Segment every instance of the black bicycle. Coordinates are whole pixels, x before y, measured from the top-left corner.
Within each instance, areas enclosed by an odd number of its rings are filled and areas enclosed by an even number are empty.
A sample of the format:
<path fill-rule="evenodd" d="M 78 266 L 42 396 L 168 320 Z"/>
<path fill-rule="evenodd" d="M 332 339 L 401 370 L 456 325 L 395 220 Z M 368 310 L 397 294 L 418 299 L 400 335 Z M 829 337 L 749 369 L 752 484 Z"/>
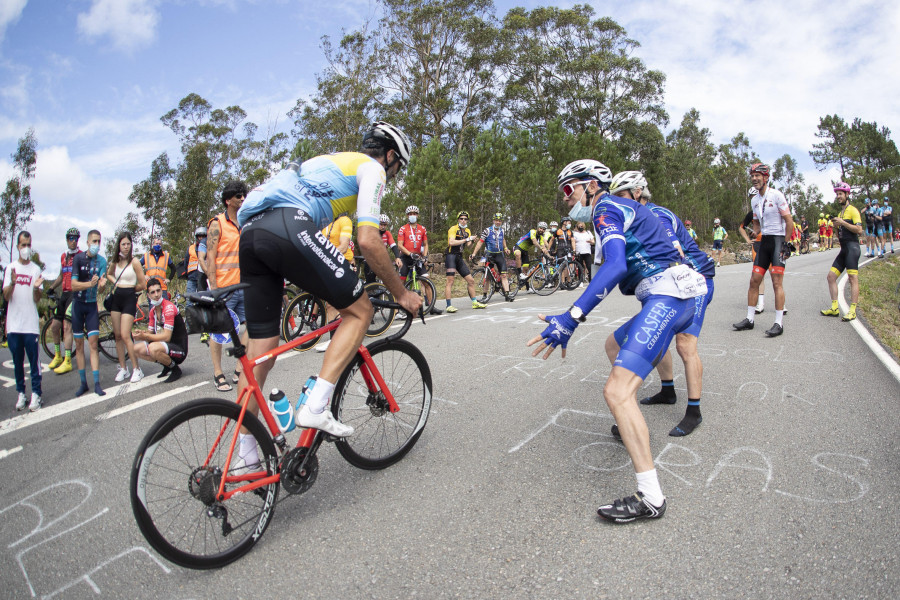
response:
<path fill-rule="evenodd" d="M 476 283 L 476 288 L 482 290 L 482 296 L 480 302 L 484 303 L 488 302 L 494 293 L 503 293 L 501 275 L 497 263 L 489 256 L 485 255 L 484 260 L 486 265 L 473 268 L 472 275 Z M 507 274 L 508 287 L 509 291 L 508 294 L 510 298 L 514 298 L 518 292 L 519 288 L 518 276 L 511 269 Z"/>

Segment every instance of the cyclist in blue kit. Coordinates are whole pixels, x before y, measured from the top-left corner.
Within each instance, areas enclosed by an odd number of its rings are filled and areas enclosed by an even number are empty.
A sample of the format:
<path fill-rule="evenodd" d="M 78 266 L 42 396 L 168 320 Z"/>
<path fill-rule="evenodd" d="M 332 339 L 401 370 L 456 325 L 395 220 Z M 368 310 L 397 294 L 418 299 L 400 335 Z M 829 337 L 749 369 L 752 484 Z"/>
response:
<path fill-rule="evenodd" d="M 552 316 L 539 315 L 548 325 L 540 335 L 529 340 L 528 346 L 540 343 L 533 356 L 547 349 L 542 358 L 547 359 L 559 345 L 563 355 L 574 331 L 617 284 L 623 294 L 636 296 L 641 303 L 641 311 L 607 339 L 605 348 L 612 367 L 603 391 L 606 402 L 616 421 L 624 444 L 635 468 L 638 490 L 635 494 L 598 507 L 598 515 L 608 521 L 623 523 L 642 518 L 659 518 L 665 513 L 666 503 L 653 462 L 647 425 L 638 406 L 636 394 L 643 381 L 666 352 L 673 337 L 691 327 L 695 310 L 694 298 L 706 293 L 705 278 L 681 262 L 681 257 L 655 214 L 634 200 L 611 196 L 608 191 L 612 178 L 610 170 L 597 160 L 577 160 L 564 168 L 558 177 L 558 184 L 571 210 L 569 214 L 573 221 L 593 222 L 603 260 L 603 267 L 568 311 Z"/>
<path fill-rule="evenodd" d="M 675 336 L 676 348 L 683 361 L 688 392 L 688 401 L 685 416 L 668 434 L 674 437 L 689 436 L 702 421 L 700 407 L 703 367 L 697 348 L 699 336 L 707 308 L 712 300 L 714 289 L 715 263 L 709 255 L 702 251 L 679 218 L 672 211 L 651 202 L 646 180 L 640 171 L 625 171 L 619 173 L 613 178 L 610 188 L 610 193 L 638 201 L 649 209 L 659 218 L 669 237 L 684 256 L 684 262 L 706 278 L 707 293 L 695 298 L 694 317 L 691 326 Z M 676 404 L 676 399 L 671 352 L 667 351 L 657 366 L 662 386 L 660 392 L 639 402 L 644 405 L 665 404 Z M 614 436 L 619 432 L 614 425 Z M 622 340 L 616 338 L 617 343 L 622 344 Z"/>
<path fill-rule="evenodd" d="M 107 261 L 100 253 L 101 233 L 92 229 L 87 236 L 88 247 L 87 252 L 76 254 L 73 263 L 71 284 L 73 292 L 72 313 L 71 323 L 76 353 L 76 359 L 80 377 L 80 386 L 75 396 L 81 396 L 89 391 L 86 375 L 86 369 L 84 351 L 84 337 L 87 336 L 94 384 L 94 392 L 100 396 L 106 395 L 100 384 L 99 363 L 99 311 L 97 302 L 98 291 L 104 289 L 106 282 Z"/>

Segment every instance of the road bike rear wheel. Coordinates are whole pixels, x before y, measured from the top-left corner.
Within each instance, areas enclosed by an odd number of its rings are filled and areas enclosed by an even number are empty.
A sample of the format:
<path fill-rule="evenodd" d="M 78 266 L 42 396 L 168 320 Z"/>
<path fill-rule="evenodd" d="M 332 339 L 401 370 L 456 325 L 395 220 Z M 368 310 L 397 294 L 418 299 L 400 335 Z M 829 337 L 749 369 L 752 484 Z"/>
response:
<path fill-rule="evenodd" d="M 480 292 L 481 296 L 478 301 L 485 303 L 492 297 L 495 287 L 493 277 L 485 267 L 477 267 L 471 272 L 475 283 L 476 294 Z"/>
<path fill-rule="evenodd" d="M 114 363 L 118 361 L 116 346 L 116 340 L 110 313 L 106 311 L 99 312 L 99 324 L 98 347 L 101 353 Z"/>
<path fill-rule="evenodd" d="M 507 273 L 507 278 L 509 289 L 509 296 L 514 298 L 517 294 L 520 288 L 520 282 L 518 273 L 518 269 L 514 267 L 509 267 Z"/>
<path fill-rule="evenodd" d="M 405 285 L 406 289 L 418 294 L 421 298 L 423 303 L 423 314 L 427 315 L 434 305 L 436 298 L 436 290 L 434 285 L 428 278 L 417 276 L 415 280 L 408 278 Z"/>
<path fill-rule="evenodd" d="M 382 334 L 389 329 L 393 322 L 398 309 L 392 308 L 375 306 L 372 320 L 366 333 L 367 337 L 376 337 Z M 388 302 L 394 302 L 394 297 L 386 287 L 380 282 L 373 282 L 365 285 L 365 289 L 369 297 Z"/>
<path fill-rule="evenodd" d="M 809 253 L 809 242 L 808 238 L 806 238 L 801 241 L 800 245 L 800 249 L 799 251 L 801 255 L 804 255 Z"/>
<path fill-rule="evenodd" d="M 323 301 L 317 298 L 308 292 L 301 292 L 292 299 L 285 310 L 282 318 L 281 333 L 284 340 L 289 342 L 326 325 L 326 309 Z M 295 349 L 299 351 L 304 351 L 314 347 L 322 336 L 318 336 L 302 344 Z"/>
<path fill-rule="evenodd" d="M 559 289 L 560 279 L 558 270 L 552 268 L 545 265 L 541 264 L 536 269 L 529 279 L 529 283 L 533 291 L 537 294 L 543 296 L 547 296 Z"/>
<path fill-rule="evenodd" d="M 577 262 L 571 261 L 566 261 L 561 267 L 568 274 L 568 282 L 563 288 L 567 290 L 574 290 L 582 283 L 582 276 L 581 267 Z"/>
<path fill-rule="evenodd" d="M 414 345 L 404 340 L 382 340 L 367 346 L 374 364 L 388 386 L 400 410 L 391 413 L 382 390 L 370 391 L 362 370 L 368 368 L 358 353 L 338 379 L 331 405 L 332 414 L 343 423 L 354 426 L 354 435 L 336 441 L 336 448 L 349 463 L 359 468 L 372 470 L 386 468 L 403 458 L 416 443 L 425 427 L 430 410 L 432 395 L 432 379 L 427 360 Z"/>
<path fill-rule="evenodd" d="M 131 469 L 130 494 L 133 513 L 141 532 L 152 547 L 171 562 L 187 568 L 205 569 L 222 567 L 244 555 L 256 543 L 271 521 L 280 485 L 276 482 L 246 493 L 237 494 L 224 502 L 215 501 L 222 476 L 240 474 L 225 463 L 234 436 L 241 407 L 233 402 L 213 399 L 200 399 L 174 408 L 157 421 L 140 444 Z M 277 473 L 278 461 L 274 444 L 266 428 L 253 415 L 245 413 L 243 425 L 255 440 L 260 463 L 255 470 L 260 478 Z M 226 483 L 225 491 L 246 485 L 247 481 Z M 238 460 L 238 448 L 236 444 L 232 464 Z"/>
<path fill-rule="evenodd" d="M 51 359 L 55 358 L 55 348 L 52 339 L 52 335 L 51 328 L 53 319 L 47 319 L 42 327 L 40 335 L 40 344 L 46 355 Z M 63 331 L 61 326 L 60 337 L 62 338 Z"/>

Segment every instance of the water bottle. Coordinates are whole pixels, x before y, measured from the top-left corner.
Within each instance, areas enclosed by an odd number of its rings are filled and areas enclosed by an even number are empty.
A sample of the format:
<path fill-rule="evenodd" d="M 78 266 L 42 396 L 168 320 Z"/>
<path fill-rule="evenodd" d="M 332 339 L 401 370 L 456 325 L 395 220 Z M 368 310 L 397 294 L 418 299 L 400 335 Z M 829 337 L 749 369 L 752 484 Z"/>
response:
<path fill-rule="evenodd" d="M 296 410 L 300 410 L 303 405 L 305 404 L 309 394 L 315 384 L 317 380 L 317 376 L 312 376 L 307 379 L 302 389 L 301 393 L 296 404 Z"/>
<path fill-rule="evenodd" d="M 280 430 L 285 434 L 295 429 L 294 412 L 289 401 L 283 392 L 277 388 L 274 388 L 270 394 L 268 404 L 270 409 L 277 419 Z"/>

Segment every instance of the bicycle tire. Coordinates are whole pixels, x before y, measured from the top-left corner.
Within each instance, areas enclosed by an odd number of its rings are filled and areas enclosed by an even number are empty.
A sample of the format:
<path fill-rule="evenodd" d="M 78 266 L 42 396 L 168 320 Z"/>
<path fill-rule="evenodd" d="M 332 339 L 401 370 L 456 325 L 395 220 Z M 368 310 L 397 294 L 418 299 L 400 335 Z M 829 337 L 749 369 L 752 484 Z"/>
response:
<path fill-rule="evenodd" d="M 489 270 L 484 267 L 477 267 L 471 272 L 475 283 L 475 289 L 481 291 L 482 295 L 479 301 L 483 303 L 488 302 L 494 293 L 495 287 L 492 275 L 488 274 Z"/>
<path fill-rule="evenodd" d="M 800 252 L 801 256 L 809 253 L 810 247 L 809 240 L 805 239 L 801 241 L 799 253 Z"/>
<path fill-rule="evenodd" d="M 545 265 L 542 264 L 537 267 L 528 280 L 532 290 L 537 294 L 543 296 L 548 296 L 553 293 L 559 288 L 560 278 L 557 271 L 555 274 L 551 274 L 549 270 Z"/>
<path fill-rule="evenodd" d="M 129 487 L 133 513 L 141 532 L 150 545 L 166 559 L 181 566 L 194 569 L 218 568 L 233 562 L 251 549 L 271 522 L 280 485 L 276 482 L 249 493 L 238 494 L 220 505 L 227 511 L 225 520 L 211 513 L 219 503 L 212 502 L 222 473 L 227 471 L 220 463 L 225 462 L 241 407 L 233 402 L 207 398 L 193 401 L 174 408 L 164 415 L 151 427 L 138 448 L 132 467 Z M 260 471 L 264 470 L 270 475 L 276 473 L 278 461 L 274 444 L 268 431 L 256 417 L 246 412 L 243 425 L 256 440 L 261 462 Z M 226 534 L 222 532 L 226 521 L 234 528 Z M 236 487 L 247 484 L 242 482 L 228 485 Z"/>
<path fill-rule="evenodd" d="M 374 307 L 374 312 L 372 320 L 366 333 L 367 337 L 376 337 L 382 334 L 389 329 L 393 323 L 398 309 L 383 307 Z M 372 282 L 365 285 L 364 288 L 370 298 L 374 298 L 389 302 L 394 302 L 394 297 L 386 287 L 380 282 Z"/>
<path fill-rule="evenodd" d="M 281 332 L 284 341 L 289 342 L 326 325 L 326 310 L 324 302 L 308 292 L 299 292 L 290 302 L 282 317 Z M 316 345 L 322 336 L 318 336 L 294 348 L 298 351 L 305 351 Z"/>
<path fill-rule="evenodd" d="M 427 315 L 434 305 L 436 300 L 436 289 L 433 283 L 427 277 L 416 277 L 416 279 L 408 279 L 405 285 L 406 289 L 418 294 L 422 298 L 423 304 L 423 314 Z M 429 303 L 427 289 L 430 289 L 431 295 L 431 300 Z"/>
<path fill-rule="evenodd" d="M 423 432 L 429 415 L 432 396 L 432 380 L 429 366 L 424 356 L 416 346 L 404 340 L 380 340 L 366 347 L 383 379 L 389 384 L 401 411 L 391 413 L 383 396 L 370 394 L 360 370 L 363 360 L 358 353 L 338 379 L 331 405 L 332 414 L 339 420 L 355 428 L 353 435 L 336 441 L 336 448 L 352 466 L 369 470 L 383 469 L 399 461 L 411 450 Z"/>
<path fill-rule="evenodd" d="M 578 288 L 582 281 L 581 267 L 575 261 L 565 261 L 564 269 L 568 272 L 568 283 L 563 288 L 570 291 Z"/>
<path fill-rule="evenodd" d="M 517 294 L 520 288 L 519 281 L 518 273 L 516 267 L 509 267 L 507 273 L 507 278 L 509 290 L 509 297 L 514 298 Z M 502 282 L 501 284 L 501 290 L 502 288 Z"/>
<path fill-rule="evenodd" d="M 116 346 L 116 340 L 110 313 L 106 311 L 99 312 L 99 324 L 98 347 L 101 353 L 110 360 L 114 362 L 118 362 Z"/>
<path fill-rule="evenodd" d="M 50 330 L 53 320 L 51 317 L 51 319 L 47 319 L 41 329 L 40 336 L 40 344 L 45 354 L 52 360 L 55 356 L 55 349 L 52 340 L 52 334 Z M 63 332 L 61 330 L 60 335 L 62 339 Z"/>

